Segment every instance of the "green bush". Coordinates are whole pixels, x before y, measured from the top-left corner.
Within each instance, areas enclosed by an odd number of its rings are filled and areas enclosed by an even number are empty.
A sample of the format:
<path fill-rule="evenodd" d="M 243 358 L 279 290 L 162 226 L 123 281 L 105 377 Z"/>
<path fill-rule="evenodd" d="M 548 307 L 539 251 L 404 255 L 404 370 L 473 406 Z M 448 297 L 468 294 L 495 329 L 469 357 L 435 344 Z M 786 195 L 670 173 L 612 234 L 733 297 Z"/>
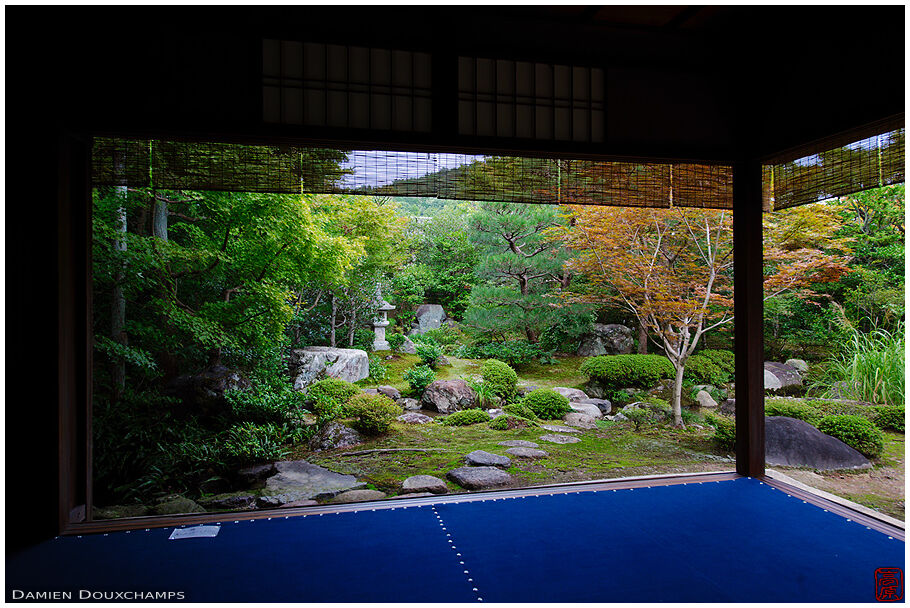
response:
<path fill-rule="evenodd" d="M 768 400 L 765 404 L 765 416 L 783 416 L 802 420 L 816 426 L 824 416 L 823 412 L 809 405 Z"/>
<path fill-rule="evenodd" d="M 436 378 L 436 373 L 428 365 L 417 365 L 404 371 L 403 378 L 410 386 L 414 394 L 420 396 L 425 390 Z"/>
<path fill-rule="evenodd" d="M 505 362 L 513 368 L 519 368 L 541 357 L 543 352 L 539 346 L 522 340 L 494 342 L 477 344 L 470 346 L 463 346 L 456 351 L 456 356 L 460 358 L 483 359 L 495 359 Z"/>
<path fill-rule="evenodd" d="M 387 432 L 397 417 L 402 413 L 402 408 L 383 395 L 360 393 L 349 400 L 345 407 L 347 414 L 356 419 L 351 426 L 365 435 L 380 435 Z"/>
<path fill-rule="evenodd" d="M 902 404 L 897 406 L 880 406 L 872 408 L 875 413 L 873 421 L 880 429 L 891 429 L 903 433 L 905 429 L 905 408 Z"/>
<path fill-rule="evenodd" d="M 406 335 L 399 333 L 394 333 L 387 336 L 387 340 L 392 350 L 399 350 L 406 340 Z"/>
<path fill-rule="evenodd" d="M 495 359 L 488 359 L 482 365 L 480 371 L 484 384 L 490 386 L 496 395 L 507 401 L 511 401 L 514 397 L 518 378 L 516 373 L 512 368 L 502 361 Z"/>
<path fill-rule="evenodd" d="M 241 466 L 282 459 L 289 451 L 282 446 L 285 442 L 284 429 L 273 424 L 257 425 L 251 422 L 246 422 L 229 429 L 224 446 L 225 455 L 237 465 Z"/>
<path fill-rule="evenodd" d="M 536 422 L 530 419 L 523 417 L 510 414 L 504 414 L 497 417 L 490 422 L 489 427 L 494 430 L 503 431 L 536 426 Z"/>
<path fill-rule="evenodd" d="M 905 374 L 904 357 L 904 328 L 901 322 L 893 333 L 879 328 L 865 334 L 853 329 L 850 341 L 846 343 L 842 354 L 831 361 L 824 367 L 824 376 L 818 384 L 827 395 L 848 397 L 856 400 L 889 405 L 902 405 L 904 401 L 904 378 Z M 836 395 L 832 394 L 831 386 L 840 383 Z"/>
<path fill-rule="evenodd" d="M 822 418 L 817 426 L 820 431 L 842 441 L 868 457 L 877 457 L 884 451 L 884 437 L 880 429 L 867 419 L 858 416 L 844 415 L 834 415 Z"/>
<path fill-rule="evenodd" d="M 388 367 L 379 356 L 371 354 L 369 357 L 369 378 L 374 382 L 380 382 L 386 380 L 388 376 Z"/>
<path fill-rule="evenodd" d="M 704 349 L 697 354 L 700 356 L 709 359 L 718 367 L 729 376 L 732 381 L 735 371 L 735 356 L 733 351 L 717 349 Z"/>
<path fill-rule="evenodd" d="M 726 450 L 733 450 L 735 447 L 736 430 L 734 419 L 723 416 L 715 416 L 711 414 L 706 414 L 704 418 L 706 424 L 712 426 L 715 430 L 712 438 L 719 447 Z"/>
<path fill-rule="evenodd" d="M 520 404 L 530 409 L 539 418 L 545 420 L 553 420 L 558 419 L 571 411 L 568 399 L 562 395 L 550 389 L 537 389 L 532 391 L 521 400 Z"/>
<path fill-rule="evenodd" d="M 504 405 L 502 409 L 505 413 L 514 415 L 516 416 L 533 420 L 537 418 L 537 416 L 532 409 L 522 402 Z"/>
<path fill-rule="evenodd" d="M 633 408 L 622 412 L 636 430 L 638 430 L 644 426 L 654 422 L 654 417 L 652 411 L 646 408 Z"/>
<path fill-rule="evenodd" d="M 352 397 L 360 393 L 359 389 L 350 382 L 334 378 L 325 378 L 310 385 L 307 390 L 307 401 L 311 403 L 312 410 L 320 421 L 328 421 L 343 415 L 345 403 Z"/>
<path fill-rule="evenodd" d="M 716 385 L 721 384 L 730 380 L 730 374 L 724 370 L 709 358 L 701 355 L 693 355 L 686 362 L 684 374 L 684 378 L 699 383 Z"/>
<path fill-rule="evenodd" d="M 628 387 L 649 388 L 663 378 L 670 378 L 674 376 L 674 369 L 672 364 L 666 357 L 659 355 L 630 354 L 626 355 L 601 356 L 588 358 L 580 367 L 580 372 L 586 375 L 592 380 L 602 383 L 608 387 L 616 389 Z"/>
<path fill-rule="evenodd" d="M 444 417 L 437 419 L 440 424 L 450 426 L 460 426 L 476 424 L 490 421 L 489 415 L 483 410 L 473 408 L 454 412 Z"/>
<path fill-rule="evenodd" d="M 420 335 L 420 339 L 424 341 L 430 340 L 441 346 L 453 345 L 457 343 L 459 338 L 459 333 L 453 328 L 445 325 L 439 328 L 427 330 L 422 334 Z"/>
<path fill-rule="evenodd" d="M 373 346 L 375 338 L 375 332 L 369 329 L 363 328 L 356 328 L 354 334 L 354 340 L 352 348 L 363 350 L 368 353 L 373 351 Z"/>
<path fill-rule="evenodd" d="M 438 359 L 443 356 L 443 351 L 441 347 L 434 342 L 418 342 L 416 345 L 416 354 L 420 357 L 423 364 L 433 369 L 436 368 Z"/>
<path fill-rule="evenodd" d="M 282 424 L 292 419 L 294 415 L 305 408 L 306 398 L 302 393 L 287 387 L 274 388 L 262 385 L 251 390 L 239 391 L 229 391 L 225 393 L 225 399 L 230 409 L 231 417 L 238 422 L 251 422 L 257 424 L 265 424 L 269 423 Z"/>

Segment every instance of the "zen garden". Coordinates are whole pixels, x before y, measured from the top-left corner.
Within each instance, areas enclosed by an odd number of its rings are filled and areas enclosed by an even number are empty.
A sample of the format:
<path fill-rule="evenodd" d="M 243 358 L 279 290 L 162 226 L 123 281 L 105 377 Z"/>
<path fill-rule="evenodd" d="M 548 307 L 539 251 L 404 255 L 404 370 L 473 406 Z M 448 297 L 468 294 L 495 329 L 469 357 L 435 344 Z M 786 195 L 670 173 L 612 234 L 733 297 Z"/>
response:
<path fill-rule="evenodd" d="M 736 387 L 734 383 L 732 217 L 730 211 L 529 204 L 355 195 L 294 195 L 158 190 L 96 187 L 93 214 L 93 454 L 94 516 L 101 519 L 177 513 L 232 511 L 387 499 L 621 477 L 734 469 Z M 898 185 L 765 214 L 765 401 L 768 467 L 799 481 L 904 520 L 904 185 Z"/>

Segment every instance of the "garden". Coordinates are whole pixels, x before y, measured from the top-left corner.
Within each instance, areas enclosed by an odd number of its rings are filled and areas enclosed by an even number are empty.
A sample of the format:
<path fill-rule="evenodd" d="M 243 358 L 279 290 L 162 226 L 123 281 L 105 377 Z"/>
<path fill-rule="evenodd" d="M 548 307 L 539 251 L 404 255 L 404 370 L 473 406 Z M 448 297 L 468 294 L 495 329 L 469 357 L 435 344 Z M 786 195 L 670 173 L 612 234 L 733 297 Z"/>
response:
<path fill-rule="evenodd" d="M 524 204 L 375 196 L 250 194 L 99 187 L 93 194 L 93 478 L 96 518 L 306 506 L 654 474 L 733 470 L 735 393 L 732 345 L 732 217 L 725 211 Z M 904 190 L 901 184 L 765 215 L 765 378 L 769 468 L 903 520 L 904 514 Z M 797 436 L 800 451 L 774 439 Z"/>

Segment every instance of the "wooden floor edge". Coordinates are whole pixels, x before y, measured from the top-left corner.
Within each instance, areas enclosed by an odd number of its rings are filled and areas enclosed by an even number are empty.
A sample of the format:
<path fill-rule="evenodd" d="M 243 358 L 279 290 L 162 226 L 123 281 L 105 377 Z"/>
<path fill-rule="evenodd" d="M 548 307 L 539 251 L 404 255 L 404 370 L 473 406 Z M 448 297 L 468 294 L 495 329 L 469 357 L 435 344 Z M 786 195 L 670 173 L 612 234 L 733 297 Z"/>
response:
<path fill-rule="evenodd" d="M 807 486 L 800 487 L 778 478 L 766 475 L 756 478 L 774 488 L 850 520 L 861 524 L 894 538 L 905 541 L 905 528 L 892 524 L 873 512 L 845 499 L 834 501 L 819 494 L 820 491 Z M 863 509 L 858 510 L 854 506 Z"/>
<path fill-rule="evenodd" d="M 711 482 L 737 479 L 742 476 L 734 472 L 707 472 L 701 473 L 669 474 L 573 482 L 458 494 L 381 500 L 347 504 L 332 504 L 301 507 L 183 515 L 138 517 L 70 524 L 60 535 L 64 536 L 103 533 L 131 530 L 182 526 L 245 520 L 265 519 L 345 512 L 369 511 L 417 507 L 433 504 L 455 503 L 593 491 L 624 489 Z"/>

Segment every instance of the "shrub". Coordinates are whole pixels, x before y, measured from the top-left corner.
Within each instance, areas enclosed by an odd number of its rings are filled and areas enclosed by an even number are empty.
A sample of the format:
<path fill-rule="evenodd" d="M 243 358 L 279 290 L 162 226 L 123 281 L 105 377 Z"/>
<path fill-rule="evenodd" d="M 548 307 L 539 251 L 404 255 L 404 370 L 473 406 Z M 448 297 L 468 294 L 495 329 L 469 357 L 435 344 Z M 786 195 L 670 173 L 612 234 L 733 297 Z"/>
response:
<path fill-rule="evenodd" d="M 896 406 L 880 406 L 872 408 L 875 413 L 873 421 L 880 429 L 891 429 L 903 433 L 905 429 L 905 407 L 901 405 Z"/>
<path fill-rule="evenodd" d="M 512 414 L 512 415 L 533 420 L 537 418 L 537 416 L 532 409 L 525 404 L 520 402 L 521 403 L 509 404 L 502 407 L 503 411 L 508 414 Z"/>
<path fill-rule="evenodd" d="M 438 419 L 438 423 L 449 426 L 460 426 L 476 424 L 490 421 L 490 417 L 487 413 L 479 409 L 473 408 L 454 412 L 442 418 Z"/>
<path fill-rule="evenodd" d="M 719 447 L 726 450 L 733 450 L 735 446 L 736 431 L 735 430 L 735 423 L 733 419 L 723 416 L 715 416 L 711 414 L 705 414 L 704 421 L 715 429 L 714 434 L 712 438 Z"/>
<path fill-rule="evenodd" d="M 630 354 L 626 355 L 601 356 L 588 358 L 580 367 L 580 371 L 591 379 L 602 383 L 609 387 L 616 388 L 634 387 L 649 388 L 662 378 L 671 378 L 674 374 L 674 369 L 672 364 L 665 356 L 655 355 Z"/>
<path fill-rule="evenodd" d="M 388 375 L 388 367 L 379 356 L 371 354 L 369 357 L 369 378 L 376 383 L 387 379 Z"/>
<path fill-rule="evenodd" d="M 258 424 L 272 423 L 277 424 L 282 424 L 290 420 L 293 415 L 304 408 L 306 400 L 303 394 L 288 387 L 283 387 L 276 389 L 265 386 L 259 386 L 255 389 L 243 391 L 229 391 L 225 393 L 225 398 L 230 410 L 232 418 L 238 422 L 250 422 Z"/>
<path fill-rule="evenodd" d="M 354 334 L 354 340 L 352 348 L 363 350 L 368 353 L 373 351 L 373 346 L 375 338 L 375 332 L 369 329 L 363 328 L 356 328 Z"/>
<path fill-rule="evenodd" d="M 867 419 L 858 416 L 844 415 L 834 415 L 822 418 L 817 426 L 820 431 L 842 441 L 868 457 L 877 457 L 884 451 L 884 437 L 880 429 Z"/>
<path fill-rule="evenodd" d="M 344 410 L 344 404 L 353 396 L 360 393 L 359 389 L 350 382 L 334 378 L 326 378 L 310 385 L 307 390 L 307 400 L 312 403 L 312 410 L 320 421 L 325 421 L 333 419 L 342 415 Z"/>
<path fill-rule="evenodd" d="M 438 359 L 443 356 L 443 350 L 439 345 L 433 342 L 418 342 L 416 345 L 416 354 L 420 357 L 423 364 L 435 370 Z"/>
<path fill-rule="evenodd" d="M 459 333 L 453 328 L 445 325 L 439 328 L 427 330 L 419 337 L 422 341 L 430 340 L 442 346 L 453 345 L 457 343 L 459 338 Z M 418 340 L 416 336 L 414 340 Z"/>
<path fill-rule="evenodd" d="M 512 368 L 502 361 L 495 359 L 488 359 L 482 365 L 480 371 L 482 377 L 485 384 L 491 387 L 495 394 L 507 401 L 511 401 L 514 397 L 518 378 L 516 373 Z"/>
<path fill-rule="evenodd" d="M 723 370 L 710 359 L 701 355 L 693 355 L 687 360 L 683 377 L 694 382 L 715 385 L 729 381 L 731 375 Z"/>
<path fill-rule="evenodd" d="M 387 340 L 392 350 L 399 350 L 406 340 L 406 335 L 399 333 L 395 333 L 387 336 Z"/>
<path fill-rule="evenodd" d="M 456 356 L 461 358 L 484 359 L 496 359 L 504 362 L 514 368 L 519 368 L 532 362 L 543 354 L 540 346 L 521 340 L 492 342 L 462 347 L 456 351 Z"/>
<path fill-rule="evenodd" d="M 400 407 L 385 396 L 361 393 L 351 398 L 345 407 L 347 414 L 357 419 L 352 423 L 352 427 L 366 435 L 379 435 L 388 431 L 395 420 L 402 412 Z"/>
<path fill-rule="evenodd" d="M 817 409 L 809 405 L 768 400 L 765 404 L 765 416 L 783 416 L 802 420 L 816 426 L 820 420 L 824 417 L 824 413 Z"/>
<path fill-rule="evenodd" d="M 724 372 L 728 374 L 729 379 L 732 380 L 735 372 L 735 356 L 733 351 L 717 349 L 706 349 L 699 352 L 698 355 L 710 360 Z"/>
<path fill-rule="evenodd" d="M 550 389 L 537 389 L 532 391 L 521 400 L 520 404 L 528 408 L 540 419 L 549 420 L 559 419 L 571 410 L 568 399 L 562 395 Z"/>
<path fill-rule="evenodd" d="M 643 426 L 649 424 L 654 421 L 653 413 L 648 408 L 633 408 L 635 409 L 624 410 L 622 413 L 631 423 L 636 430 L 640 429 Z"/>
<path fill-rule="evenodd" d="M 536 422 L 530 419 L 523 417 L 510 414 L 504 414 L 497 417 L 490 422 L 489 427 L 494 430 L 503 431 L 529 427 L 536 426 Z"/>
<path fill-rule="evenodd" d="M 251 422 L 246 422 L 229 429 L 224 446 L 224 450 L 227 457 L 233 460 L 235 464 L 240 466 L 281 459 L 289 452 L 282 447 L 285 441 L 284 429 L 273 424 L 257 425 Z"/>
<path fill-rule="evenodd" d="M 421 395 L 425 390 L 436 378 L 436 374 L 428 365 L 417 365 L 404 371 L 403 378 L 410 386 L 414 394 Z"/>

